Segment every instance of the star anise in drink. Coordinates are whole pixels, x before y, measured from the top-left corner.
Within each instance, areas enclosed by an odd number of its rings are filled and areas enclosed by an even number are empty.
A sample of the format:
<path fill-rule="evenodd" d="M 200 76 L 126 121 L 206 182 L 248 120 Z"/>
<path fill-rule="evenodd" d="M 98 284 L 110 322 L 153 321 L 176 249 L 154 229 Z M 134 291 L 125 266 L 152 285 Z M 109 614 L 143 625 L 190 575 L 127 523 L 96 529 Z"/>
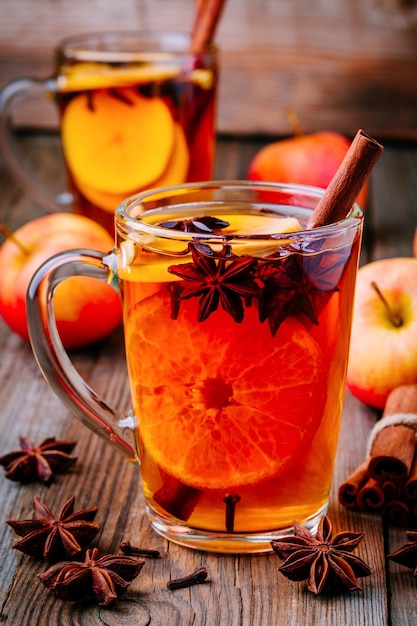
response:
<path fill-rule="evenodd" d="M 19 438 L 21 450 L 10 452 L 0 457 L 0 465 L 4 466 L 6 470 L 6 478 L 18 482 L 30 482 L 38 480 L 45 483 L 51 482 L 55 473 L 64 471 L 77 460 L 76 457 L 69 456 L 77 442 L 62 440 L 57 440 L 53 437 L 44 439 L 38 446 L 34 446 L 30 440 L 22 436 Z"/>
<path fill-rule="evenodd" d="M 316 594 L 341 590 L 352 591 L 362 589 L 356 578 L 370 575 L 371 571 L 367 564 L 360 558 L 350 553 L 358 546 L 363 537 L 363 533 L 348 532 L 341 532 L 332 538 L 332 526 L 328 516 L 323 516 L 320 521 L 317 533 L 315 536 L 308 530 L 294 521 L 294 535 L 272 541 L 271 544 L 274 551 L 284 561 L 278 568 L 281 573 L 292 581 L 307 581 L 308 589 Z"/>
<path fill-rule="evenodd" d="M 274 336 L 282 322 L 290 315 L 303 316 L 313 324 L 318 326 L 318 317 L 320 312 L 333 292 L 337 291 L 337 287 L 344 266 L 345 256 L 332 254 L 333 266 L 323 259 L 323 255 L 307 256 L 296 254 L 259 264 L 258 275 L 263 284 L 260 294 L 259 303 L 259 318 L 261 322 L 268 320 L 272 336 Z"/>
<path fill-rule="evenodd" d="M 100 606 L 108 607 L 114 605 L 130 584 L 139 574 L 145 562 L 130 556 L 118 555 L 105 555 L 101 557 L 97 548 L 87 550 L 84 562 L 63 561 L 52 566 L 45 572 L 37 576 L 44 585 L 64 601 L 75 602 L 88 599 L 92 599 Z"/>
<path fill-rule="evenodd" d="M 224 245 L 221 251 L 217 254 L 206 244 L 194 242 L 188 245 L 192 255 L 193 262 L 177 265 L 173 265 L 168 268 L 169 272 L 181 278 L 184 282 L 176 289 L 171 291 L 171 295 L 176 301 L 173 307 L 174 315 L 178 312 L 180 302 L 195 296 L 199 296 L 198 321 L 202 322 L 218 309 L 219 304 L 237 322 L 242 322 L 244 315 L 244 300 L 258 295 L 259 288 L 251 272 L 258 262 L 256 259 L 244 256 L 238 257 L 232 253 L 230 245 Z"/>
<path fill-rule="evenodd" d="M 410 540 L 401 547 L 394 552 L 388 555 L 388 558 L 399 564 L 409 568 L 413 569 L 413 575 L 417 577 L 417 531 L 406 531 L 407 538 Z"/>
<path fill-rule="evenodd" d="M 88 509 L 73 512 L 75 498 L 71 497 L 63 506 L 56 518 L 47 506 L 36 497 L 33 500 L 34 514 L 33 519 L 23 520 L 7 520 L 8 523 L 22 539 L 11 546 L 11 547 L 31 556 L 42 558 L 52 561 L 57 561 L 63 558 L 71 557 L 81 553 L 83 548 L 87 546 L 100 530 L 100 525 L 93 522 L 97 511 L 97 507 L 92 507 Z"/>
<path fill-rule="evenodd" d="M 204 234 L 218 234 L 223 229 L 229 226 L 229 222 L 220 219 L 216 217 L 206 216 L 197 218 L 170 221 L 161 223 L 160 226 L 167 228 L 184 232 Z"/>

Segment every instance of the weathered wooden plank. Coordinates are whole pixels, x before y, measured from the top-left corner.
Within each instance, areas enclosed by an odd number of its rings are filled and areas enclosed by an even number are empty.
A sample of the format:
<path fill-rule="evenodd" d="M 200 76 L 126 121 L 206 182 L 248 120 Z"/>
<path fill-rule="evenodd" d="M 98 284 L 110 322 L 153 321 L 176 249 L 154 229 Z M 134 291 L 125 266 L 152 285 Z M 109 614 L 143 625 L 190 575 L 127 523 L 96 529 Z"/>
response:
<path fill-rule="evenodd" d="M 261 0 L 228 0 L 218 31 L 217 40 L 221 48 L 221 76 L 218 117 L 219 132 L 284 135 L 290 132 L 284 109 L 289 105 L 297 111 L 306 131 L 329 128 L 353 135 L 360 126 L 377 137 L 415 138 L 417 134 L 417 41 L 415 34 L 417 11 L 415 2 L 356 0 L 337 2 L 330 0 Z M 161 29 L 190 30 L 194 4 L 193 0 L 130 0 L 116 4 L 107 0 L 61 0 L 58 12 L 54 0 L 3 0 L 0 27 L 0 84 L 22 74 L 41 76 L 50 73 L 52 49 L 63 36 L 90 30 L 123 29 Z M 21 112 L 20 121 L 28 125 L 40 119 L 43 124 L 55 123 L 56 117 L 32 104 Z"/>

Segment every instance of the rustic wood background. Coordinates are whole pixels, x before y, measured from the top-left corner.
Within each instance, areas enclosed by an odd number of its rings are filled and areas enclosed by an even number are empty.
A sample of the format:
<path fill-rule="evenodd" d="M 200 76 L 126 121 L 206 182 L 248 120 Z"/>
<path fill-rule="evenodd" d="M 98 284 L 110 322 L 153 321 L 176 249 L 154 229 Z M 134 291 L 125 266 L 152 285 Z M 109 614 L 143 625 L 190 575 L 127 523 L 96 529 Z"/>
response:
<path fill-rule="evenodd" d="M 222 133 L 287 135 L 291 132 L 285 113 L 286 106 L 297 111 L 305 131 L 329 128 L 353 135 L 360 126 L 379 138 L 417 139 L 417 0 L 228 0 L 217 34 L 222 66 L 217 129 Z M 24 75 L 46 76 L 50 73 L 53 47 L 64 36 L 89 30 L 124 29 L 163 29 L 190 30 L 195 0 L 48 0 L 0 0 L 0 85 L 13 78 Z M 20 112 L 20 123 L 31 126 L 40 121 L 42 125 L 54 125 L 56 121 L 51 109 L 41 110 L 33 104 Z"/>

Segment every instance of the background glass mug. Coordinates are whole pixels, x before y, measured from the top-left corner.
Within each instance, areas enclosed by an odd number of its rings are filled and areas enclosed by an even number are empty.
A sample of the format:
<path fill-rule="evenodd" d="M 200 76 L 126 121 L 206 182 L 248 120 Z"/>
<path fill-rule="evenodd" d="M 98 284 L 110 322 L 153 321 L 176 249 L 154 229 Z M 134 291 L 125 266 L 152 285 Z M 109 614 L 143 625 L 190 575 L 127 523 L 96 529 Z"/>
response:
<path fill-rule="evenodd" d="M 46 378 L 71 411 L 129 459 L 140 464 L 148 515 L 154 528 L 164 536 L 183 545 L 220 552 L 257 552 L 270 550 L 270 540 L 291 530 L 293 519 L 314 530 L 327 508 L 343 404 L 354 292 L 362 228 L 362 213 L 355 204 L 348 218 L 329 226 L 308 230 L 303 229 L 323 190 L 311 187 L 231 181 L 201 183 L 151 191 L 126 200 L 115 212 L 116 248 L 107 254 L 90 251 L 63 252 L 50 260 L 35 275 L 28 291 L 28 320 L 33 351 Z M 123 303 L 125 344 L 133 411 L 124 416 L 106 405 L 83 381 L 63 351 L 53 318 L 53 294 L 57 283 L 79 273 L 94 276 L 118 286 Z"/>
<path fill-rule="evenodd" d="M 98 221 L 113 232 L 114 209 L 127 197 L 144 189 L 212 178 L 215 142 L 215 109 L 217 82 L 217 49 L 212 46 L 202 54 L 191 54 L 189 50 L 190 38 L 188 34 L 163 32 L 104 32 L 74 36 L 62 41 L 55 53 L 55 76 L 46 80 L 20 78 L 6 85 L 0 93 L 0 141 L 7 164 L 30 195 L 48 210 L 60 210 L 71 200 L 74 210 Z M 62 144 L 71 195 L 64 193 L 55 199 L 26 167 L 12 130 L 11 117 L 17 103 L 30 96 L 52 99 L 58 107 Z"/>

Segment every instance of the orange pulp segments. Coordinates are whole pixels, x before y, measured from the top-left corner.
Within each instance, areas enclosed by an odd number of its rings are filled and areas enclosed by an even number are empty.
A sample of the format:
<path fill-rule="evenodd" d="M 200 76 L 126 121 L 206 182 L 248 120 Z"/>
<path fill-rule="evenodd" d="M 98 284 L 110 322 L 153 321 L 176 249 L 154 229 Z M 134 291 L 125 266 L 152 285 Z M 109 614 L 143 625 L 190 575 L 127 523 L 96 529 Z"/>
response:
<path fill-rule="evenodd" d="M 198 488 L 225 489 L 254 483 L 280 474 L 300 458 L 303 448 L 320 424 L 326 397 L 326 372 L 320 347 L 301 323 L 290 317 L 283 322 L 275 337 L 271 337 L 268 325 L 259 323 L 255 306 L 246 310 L 244 321 L 239 325 L 220 309 L 202 323 L 197 323 L 197 304 L 194 299 L 181 302 L 178 320 L 170 319 L 170 298 L 168 294 L 157 293 L 136 304 L 125 319 L 126 345 L 133 396 L 139 399 L 135 408 L 138 415 L 140 436 L 147 451 L 161 468 L 185 484 Z"/>

